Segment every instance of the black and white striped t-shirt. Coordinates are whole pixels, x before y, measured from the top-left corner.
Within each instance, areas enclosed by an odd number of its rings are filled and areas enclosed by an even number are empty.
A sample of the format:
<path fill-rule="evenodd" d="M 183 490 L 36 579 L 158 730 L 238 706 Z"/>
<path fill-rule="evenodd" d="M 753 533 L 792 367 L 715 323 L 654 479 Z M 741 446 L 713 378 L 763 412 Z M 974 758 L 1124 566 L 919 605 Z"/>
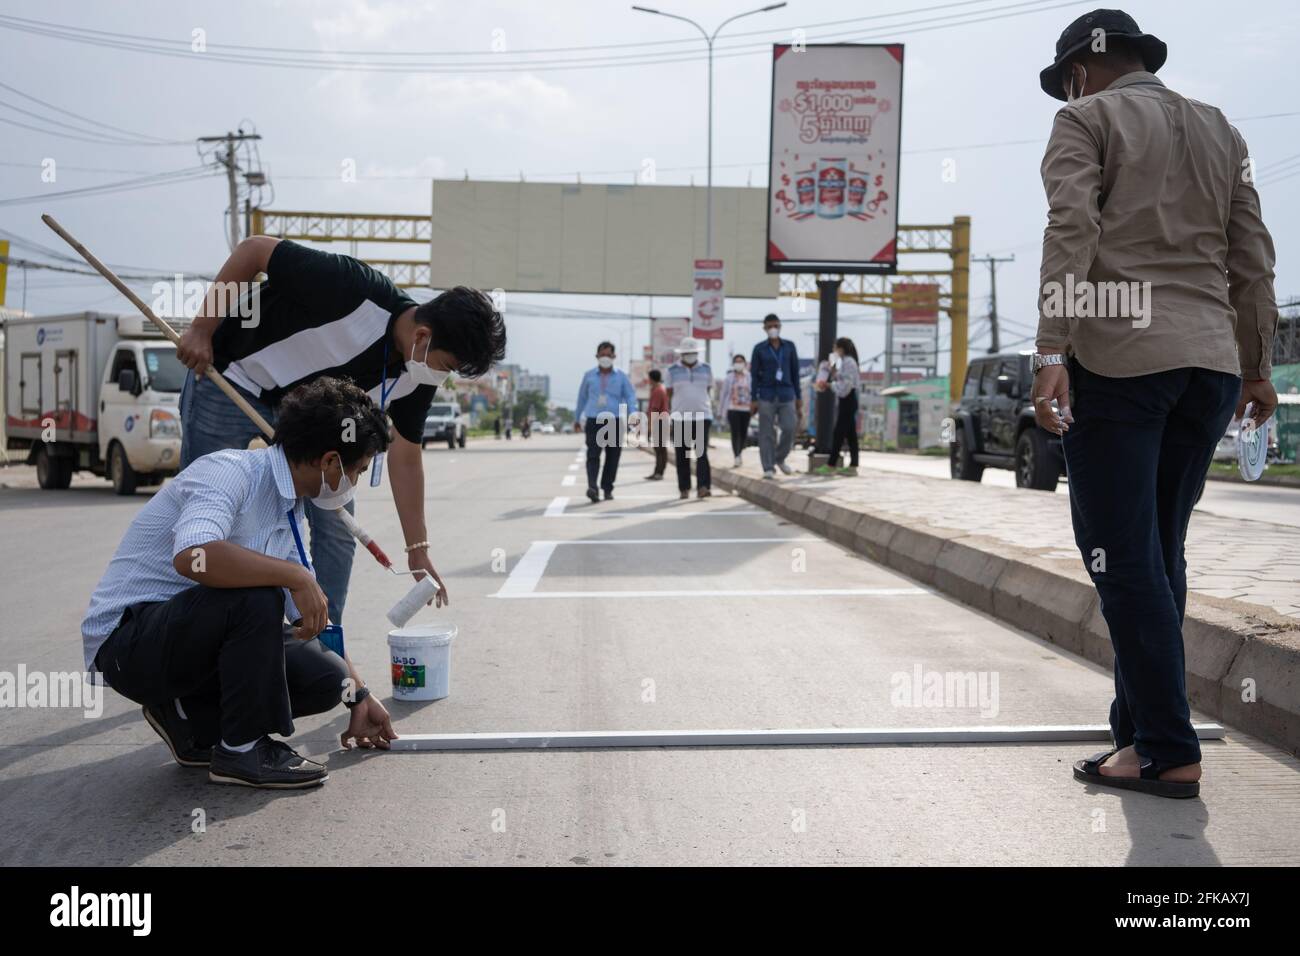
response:
<path fill-rule="evenodd" d="M 388 380 L 388 412 L 398 433 L 411 442 L 421 442 L 425 420 L 436 389 L 427 385 L 417 386 L 405 371 L 405 359 L 390 336 L 396 317 L 417 303 L 376 270 L 353 257 L 323 252 L 283 239 L 273 249 L 267 268 L 268 279 L 257 290 L 256 324 L 231 316 L 222 321 L 213 336 L 214 366 L 232 382 L 273 406 L 294 387 L 322 376 L 349 378 L 379 403 L 385 374 Z M 388 346 L 388 366 L 384 366 L 385 342 Z"/>

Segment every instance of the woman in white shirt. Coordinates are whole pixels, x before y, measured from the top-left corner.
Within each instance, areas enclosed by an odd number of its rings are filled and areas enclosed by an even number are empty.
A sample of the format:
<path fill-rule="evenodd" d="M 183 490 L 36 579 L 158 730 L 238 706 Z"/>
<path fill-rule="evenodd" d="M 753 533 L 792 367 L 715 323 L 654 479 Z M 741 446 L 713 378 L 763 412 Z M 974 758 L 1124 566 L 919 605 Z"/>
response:
<path fill-rule="evenodd" d="M 827 471 L 836 470 L 841 474 L 855 474 L 859 463 L 859 449 L 857 429 L 857 417 L 859 406 L 858 394 L 861 382 L 857 350 L 849 338 L 840 338 L 835 341 L 830 363 L 831 369 L 828 385 L 837 397 L 835 423 Z M 840 466 L 840 450 L 847 440 L 850 457 L 850 465 L 847 469 Z"/>
<path fill-rule="evenodd" d="M 733 357 L 732 367 L 726 374 L 721 392 L 719 413 L 726 417 L 730 433 L 735 466 L 740 467 L 742 463 L 742 454 L 746 444 L 751 413 L 751 391 L 750 376 L 746 359 L 740 354 Z"/>

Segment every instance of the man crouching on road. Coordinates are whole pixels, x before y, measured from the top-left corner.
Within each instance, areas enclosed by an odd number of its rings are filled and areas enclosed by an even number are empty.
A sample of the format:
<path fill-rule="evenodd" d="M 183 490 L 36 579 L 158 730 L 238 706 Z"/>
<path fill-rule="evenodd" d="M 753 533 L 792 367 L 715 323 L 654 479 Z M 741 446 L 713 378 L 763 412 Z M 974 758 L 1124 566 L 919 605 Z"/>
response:
<path fill-rule="evenodd" d="M 208 767 L 211 782 L 280 789 L 316 786 L 326 780 L 326 767 L 303 757 L 271 735 L 291 736 L 294 718 L 325 712 L 343 702 L 352 714 L 341 744 L 386 748 L 396 736 L 385 708 L 370 694 L 352 663 L 314 640 L 327 624 L 327 601 L 307 560 L 303 539 L 305 499 L 329 510 L 346 505 L 372 457 L 390 444 L 389 424 L 372 400 L 354 384 L 331 378 L 320 378 L 291 392 L 281 403 L 271 447 L 255 450 L 222 450 L 203 456 L 155 495 L 132 522 L 93 595 L 82 628 L 86 664 L 122 695 L 142 705 L 144 716 L 183 767 Z"/>

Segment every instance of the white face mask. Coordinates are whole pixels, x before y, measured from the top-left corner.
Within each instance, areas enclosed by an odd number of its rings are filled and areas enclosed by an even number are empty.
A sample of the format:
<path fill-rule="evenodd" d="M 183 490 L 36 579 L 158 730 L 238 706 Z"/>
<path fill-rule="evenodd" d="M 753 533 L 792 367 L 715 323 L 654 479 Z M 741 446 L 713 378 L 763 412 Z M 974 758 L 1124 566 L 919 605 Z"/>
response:
<path fill-rule="evenodd" d="M 597 358 L 598 366 L 602 369 L 608 369 L 612 368 L 614 361 L 612 357 L 608 356 L 601 356 Z"/>
<path fill-rule="evenodd" d="M 692 366 L 696 364 L 698 360 L 698 353 L 683 353 L 681 357 L 682 363 L 687 366 Z"/>
<path fill-rule="evenodd" d="M 766 333 L 769 339 L 775 339 L 779 338 L 780 330 L 779 326 L 771 327 L 766 330 Z"/>
<path fill-rule="evenodd" d="M 320 491 L 311 499 L 313 504 L 325 510 L 335 511 L 342 508 L 354 498 L 356 488 L 342 468 L 340 459 L 340 480 L 337 488 L 331 488 L 324 470 L 322 470 L 322 481 Z"/>
<path fill-rule="evenodd" d="M 1077 95 L 1074 91 L 1074 78 L 1073 67 L 1071 70 L 1067 92 L 1067 102 L 1073 102 L 1083 95 L 1083 90 L 1086 86 L 1087 77 L 1085 68 L 1081 66 L 1084 78 Z"/>
<path fill-rule="evenodd" d="M 744 363 L 736 362 L 738 363 L 733 363 L 733 369 L 738 373 L 743 372 L 745 368 Z"/>
<path fill-rule="evenodd" d="M 414 356 L 416 346 L 413 342 L 410 358 L 406 362 L 406 370 L 417 386 L 421 385 L 440 386 L 448 379 L 450 372 L 441 370 L 434 370 L 427 365 L 427 358 L 431 343 L 431 338 L 426 344 L 424 357 L 417 361 Z"/>

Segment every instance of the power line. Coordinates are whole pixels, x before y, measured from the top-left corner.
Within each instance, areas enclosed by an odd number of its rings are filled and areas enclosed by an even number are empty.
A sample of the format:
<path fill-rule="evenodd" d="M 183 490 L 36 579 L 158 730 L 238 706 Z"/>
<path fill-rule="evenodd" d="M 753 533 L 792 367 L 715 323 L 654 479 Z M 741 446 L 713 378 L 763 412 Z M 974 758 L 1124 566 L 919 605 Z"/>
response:
<path fill-rule="evenodd" d="M 255 56 L 165 48 L 134 40 L 118 40 L 91 36 L 61 25 L 4 16 L 0 20 L 0 27 L 90 45 L 166 56 L 278 68 L 386 73 L 419 73 L 440 74 L 538 72 L 564 71 L 695 62 L 705 59 L 705 53 L 649 53 L 552 60 L 504 60 L 505 54 L 496 55 L 492 60 L 441 66 L 425 64 L 382 64 L 341 60 L 309 62 L 289 57 Z M 889 24 L 863 31 L 843 31 L 807 37 L 809 41 L 868 39 L 898 35 L 900 31 L 915 33 L 984 23 L 1080 4 L 1077 0 L 1049 4 L 1044 0 L 1026 0 L 1019 3 Z M 713 59 L 766 54 L 771 50 L 769 42 L 733 44 L 719 47 Z M 901 11 L 890 16 L 908 15 Z"/>
<path fill-rule="evenodd" d="M 87 196 L 100 195 L 146 188 L 212 177 L 217 174 L 216 170 L 205 166 L 197 166 L 161 174 L 99 185 L 52 192 L 45 192 L 18 197 L 0 200 L 0 208 L 34 202 L 41 202 L 62 199 L 77 196 Z"/>
<path fill-rule="evenodd" d="M 485 51 L 408 51 L 306 48 L 302 47 L 278 47 L 214 42 L 205 44 L 208 48 L 250 53 L 287 53 L 311 57 L 324 57 L 342 55 L 385 57 L 419 57 L 424 58 L 481 56 Z M 129 41 L 155 44 L 181 52 L 193 54 L 192 43 L 179 39 L 100 30 L 84 27 L 74 27 L 14 16 L 5 15 L 0 18 L 46 28 Z M 540 54 L 582 52 L 649 47 L 692 46 L 697 42 L 692 36 L 687 38 L 563 47 L 521 48 L 512 51 L 512 55 L 525 56 Z M 804 29 L 851 24 L 909 14 L 923 13 L 987 3 L 992 0 L 963 0 L 921 8 L 802 25 Z M 730 39 L 751 36 L 768 36 L 779 31 L 770 28 L 730 33 Z"/>
<path fill-rule="evenodd" d="M 107 129 L 141 141 L 152 141 L 152 145 L 168 145 L 182 141 L 167 141 L 162 138 L 136 132 L 99 121 L 68 110 L 24 92 L 10 85 L 0 82 L 0 87 L 34 103 L 89 124 Z M 29 114 L 50 122 L 58 122 L 52 119 L 41 117 L 36 114 Z"/>

